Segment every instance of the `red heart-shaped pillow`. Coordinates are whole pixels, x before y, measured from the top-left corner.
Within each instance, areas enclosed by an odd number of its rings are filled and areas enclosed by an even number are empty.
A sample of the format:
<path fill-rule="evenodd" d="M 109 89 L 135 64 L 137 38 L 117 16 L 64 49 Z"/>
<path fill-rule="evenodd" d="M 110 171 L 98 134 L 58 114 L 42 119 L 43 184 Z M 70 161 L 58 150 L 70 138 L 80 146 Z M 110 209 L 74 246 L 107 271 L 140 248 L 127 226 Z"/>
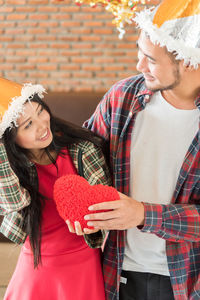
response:
<path fill-rule="evenodd" d="M 88 209 L 89 206 L 93 204 L 102 202 L 118 200 L 119 199 L 119 195 L 116 189 L 112 187 L 108 186 L 100 185 L 102 184 L 92 186 L 88 183 L 86 179 L 78 175 L 67 175 L 63 176 L 56 180 L 54 187 L 54 199 L 56 203 L 57 209 L 61 217 L 65 220 L 71 220 L 72 224 L 76 221 L 80 222 L 82 229 L 87 227 L 87 221 L 84 220 L 84 216 L 89 213 L 92 213 Z"/>

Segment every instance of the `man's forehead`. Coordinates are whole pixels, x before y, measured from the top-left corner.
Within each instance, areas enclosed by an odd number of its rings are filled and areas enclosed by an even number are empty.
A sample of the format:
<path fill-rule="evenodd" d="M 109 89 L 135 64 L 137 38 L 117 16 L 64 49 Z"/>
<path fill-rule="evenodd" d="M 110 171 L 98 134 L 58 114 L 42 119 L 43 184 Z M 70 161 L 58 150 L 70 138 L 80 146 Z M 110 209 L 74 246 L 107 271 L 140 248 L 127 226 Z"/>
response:
<path fill-rule="evenodd" d="M 147 34 L 143 31 L 141 31 L 139 35 L 138 42 L 138 46 L 142 49 L 146 47 L 147 46 L 151 47 L 152 49 L 157 47 L 157 45 L 153 44 L 153 43 L 150 39 L 148 35 L 145 35 Z"/>
<path fill-rule="evenodd" d="M 166 46 L 162 46 L 158 43 L 153 43 L 151 40 L 149 35 L 145 31 L 141 30 L 140 35 L 139 33 L 138 44 L 142 39 L 143 41 L 146 40 L 152 47 L 152 48 L 156 49 L 160 49 L 160 50 L 164 52 L 162 53 L 171 54 L 167 49 Z"/>

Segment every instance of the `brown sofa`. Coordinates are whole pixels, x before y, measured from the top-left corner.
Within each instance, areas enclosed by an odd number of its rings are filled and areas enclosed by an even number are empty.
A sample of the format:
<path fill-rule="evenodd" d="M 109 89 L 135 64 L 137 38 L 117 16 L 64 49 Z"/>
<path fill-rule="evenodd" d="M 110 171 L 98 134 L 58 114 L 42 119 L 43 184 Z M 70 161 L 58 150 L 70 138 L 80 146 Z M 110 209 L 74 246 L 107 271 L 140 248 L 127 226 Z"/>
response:
<path fill-rule="evenodd" d="M 90 117 L 90 116 L 94 111 L 97 105 L 105 93 L 101 92 L 93 92 L 87 93 L 89 92 L 71 93 L 59 93 L 53 92 L 55 93 L 50 93 L 45 96 L 46 103 L 48 104 L 54 114 L 65 120 L 72 122 L 78 125 L 82 125 L 84 121 Z"/>
<path fill-rule="evenodd" d="M 49 106 L 53 114 L 65 120 L 69 121 L 78 125 L 82 125 L 85 120 L 89 118 L 92 113 L 104 94 L 104 92 L 86 92 L 72 93 L 52 92 L 45 95 L 45 101 Z M 10 241 L 1 234 L 0 233 L 0 242 L 7 242 Z M 0 222 L 2 221 L 2 217 L 0 215 Z"/>

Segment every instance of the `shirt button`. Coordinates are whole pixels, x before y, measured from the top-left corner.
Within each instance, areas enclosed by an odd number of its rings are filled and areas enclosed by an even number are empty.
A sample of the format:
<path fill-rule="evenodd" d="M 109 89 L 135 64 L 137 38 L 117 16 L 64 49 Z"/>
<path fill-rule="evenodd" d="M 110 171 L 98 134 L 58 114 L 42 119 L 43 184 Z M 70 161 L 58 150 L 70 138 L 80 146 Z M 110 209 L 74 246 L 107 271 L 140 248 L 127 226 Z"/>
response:
<path fill-rule="evenodd" d="M 148 95 L 146 95 L 145 98 L 145 100 L 149 100 L 150 96 Z"/>

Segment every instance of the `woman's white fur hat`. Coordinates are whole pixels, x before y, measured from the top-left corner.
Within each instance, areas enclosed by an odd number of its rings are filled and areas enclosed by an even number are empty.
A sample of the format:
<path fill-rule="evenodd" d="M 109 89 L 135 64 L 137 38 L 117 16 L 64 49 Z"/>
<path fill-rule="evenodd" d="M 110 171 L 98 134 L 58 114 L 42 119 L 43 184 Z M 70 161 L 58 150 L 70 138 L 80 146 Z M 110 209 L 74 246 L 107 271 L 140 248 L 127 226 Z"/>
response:
<path fill-rule="evenodd" d="M 16 122 L 20 114 L 23 113 L 23 108 L 26 101 L 30 101 L 36 93 L 40 98 L 44 97 L 45 90 L 43 86 L 38 84 L 34 85 L 27 83 L 22 85 L 6 79 L 0 77 L 0 137 L 1 139 L 4 133 L 7 128 L 12 128 L 13 124 L 17 126 Z"/>

